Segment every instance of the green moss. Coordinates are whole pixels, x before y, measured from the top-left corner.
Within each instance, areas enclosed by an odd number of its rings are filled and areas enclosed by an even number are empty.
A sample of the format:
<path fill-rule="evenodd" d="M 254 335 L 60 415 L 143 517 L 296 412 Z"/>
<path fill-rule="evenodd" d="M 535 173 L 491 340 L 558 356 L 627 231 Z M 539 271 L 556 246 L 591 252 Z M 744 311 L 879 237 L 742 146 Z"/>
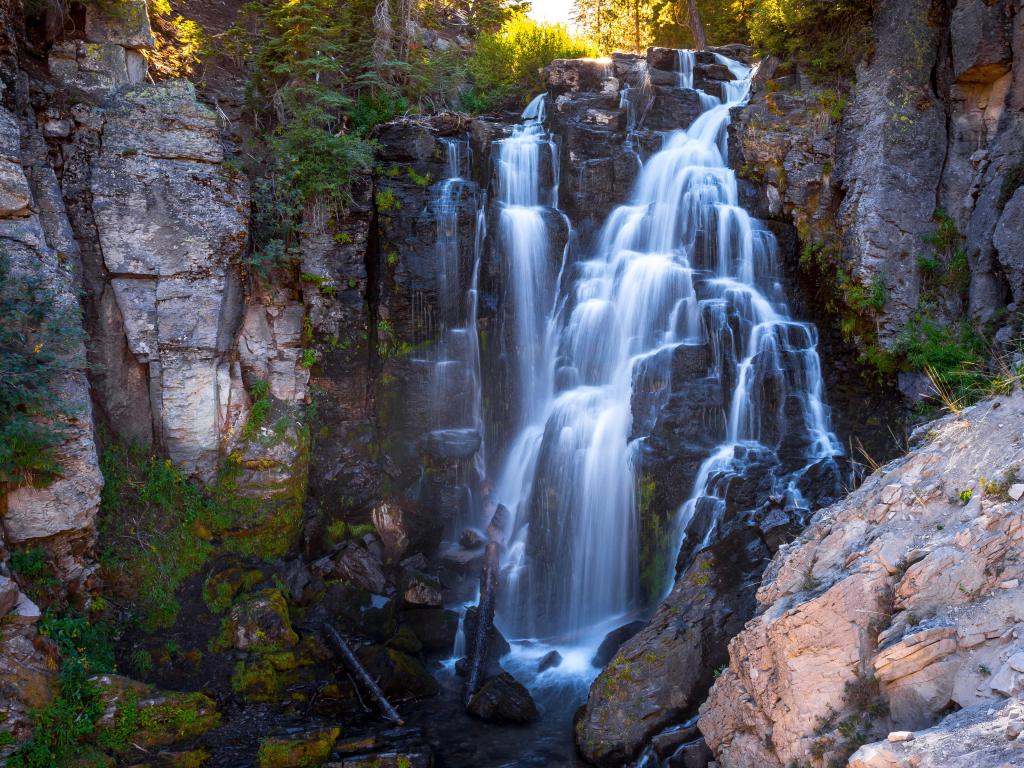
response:
<path fill-rule="evenodd" d="M 100 678 L 97 684 L 102 688 L 101 699 L 116 709 L 110 725 L 99 725 L 97 733 L 97 743 L 106 750 L 115 753 L 125 753 L 135 746 L 146 748 L 166 745 L 193 738 L 220 724 L 220 715 L 213 700 L 201 693 L 159 692 L 136 683 L 122 679 Z M 107 685 L 107 680 L 112 680 L 112 685 Z"/>
<path fill-rule="evenodd" d="M 334 727 L 309 732 L 293 737 L 280 739 L 274 738 L 266 738 L 261 741 L 257 758 L 259 768 L 311 768 L 322 765 L 329 758 L 340 733 L 340 728 Z"/>
<path fill-rule="evenodd" d="M 431 177 L 429 173 L 422 175 L 418 173 L 411 167 L 407 167 L 407 174 L 412 182 L 417 186 L 421 188 L 427 187 L 431 182 Z"/>
<path fill-rule="evenodd" d="M 375 201 L 377 210 L 382 213 L 401 209 L 401 203 L 390 188 L 386 188 L 377 192 L 375 196 Z"/>
<path fill-rule="evenodd" d="M 228 568 L 223 571 L 210 575 L 203 584 L 202 595 L 204 602 L 209 610 L 216 614 L 225 612 L 231 605 L 236 595 L 243 590 L 250 588 L 263 579 L 263 574 L 258 570 L 252 570 L 244 571 L 239 568 Z"/>
<path fill-rule="evenodd" d="M 258 436 L 261 428 L 265 425 L 271 409 L 271 404 L 269 392 L 269 383 L 264 380 L 256 380 L 251 384 L 252 403 L 249 415 L 242 433 L 245 440 L 253 440 Z"/>

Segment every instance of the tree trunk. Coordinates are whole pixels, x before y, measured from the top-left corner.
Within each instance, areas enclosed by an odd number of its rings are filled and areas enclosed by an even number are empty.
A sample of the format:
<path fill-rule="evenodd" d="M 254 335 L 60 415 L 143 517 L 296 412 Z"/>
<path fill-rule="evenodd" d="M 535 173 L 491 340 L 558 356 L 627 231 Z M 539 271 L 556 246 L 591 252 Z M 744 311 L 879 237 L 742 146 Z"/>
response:
<path fill-rule="evenodd" d="M 703 50 L 707 48 L 707 40 L 697 5 L 697 0 L 688 0 L 688 23 L 694 39 L 694 48 L 697 50 Z"/>
<path fill-rule="evenodd" d="M 385 718 L 399 725 L 403 724 L 402 718 L 387 699 L 383 692 L 364 667 L 358 660 L 347 643 L 335 627 L 329 623 L 325 623 L 322 628 L 324 634 L 349 673 L 364 689 L 374 701 Z"/>
<path fill-rule="evenodd" d="M 466 705 L 482 683 L 486 670 L 496 605 L 499 562 L 497 544 L 493 541 L 486 544 L 485 557 L 480 579 L 480 599 L 477 614 L 476 632 L 474 638 L 469 638 L 469 669 L 466 688 Z"/>

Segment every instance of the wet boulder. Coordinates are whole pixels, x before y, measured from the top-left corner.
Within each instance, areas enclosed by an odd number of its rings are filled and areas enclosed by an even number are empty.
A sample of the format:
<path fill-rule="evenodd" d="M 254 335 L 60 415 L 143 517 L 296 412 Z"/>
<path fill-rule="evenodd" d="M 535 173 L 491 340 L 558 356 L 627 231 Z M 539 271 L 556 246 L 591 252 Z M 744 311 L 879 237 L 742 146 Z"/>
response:
<path fill-rule="evenodd" d="M 599 646 L 591 662 L 592 666 L 602 668 L 610 662 L 621 646 L 644 628 L 646 622 L 640 621 L 633 621 L 617 628 L 608 633 Z"/>
<path fill-rule="evenodd" d="M 413 632 L 420 642 L 424 651 L 431 652 L 449 652 L 453 649 L 459 620 L 457 612 L 440 608 L 428 608 L 400 612 L 400 621 Z"/>
<path fill-rule="evenodd" d="M 390 698 L 398 700 L 431 696 L 438 692 L 438 684 L 416 659 L 398 650 L 378 645 L 362 647 L 356 654 L 359 660 L 373 679 L 377 680 L 384 694 Z"/>
<path fill-rule="evenodd" d="M 412 608 L 439 608 L 443 606 L 442 587 L 437 578 L 418 570 L 408 568 L 403 574 L 400 587 L 400 597 L 402 606 Z"/>
<path fill-rule="evenodd" d="M 487 681 L 470 699 L 467 710 L 474 716 L 488 722 L 525 724 L 539 719 L 539 712 L 528 690 L 509 673 L 505 672 Z"/>
<path fill-rule="evenodd" d="M 697 554 L 649 622 L 641 631 L 625 642 L 592 685 L 587 703 L 579 718 L 576 731 L 578 748 L 588 761 L 599 766 L 618 766 L 632 759 L 653 735 L 684 719 L 703 698 L 714 681 L 714 671 L 728 660 L 728 642 L 754 613 L 756 587 L 769 553 L 756 531 L 746 526 L 736 526 L 709 548 Z"/>
<path fill-rule="evenodd" d="M 465 549 L 475 549 L 482 548 L 484 542 L 484 538 L 478 531 L 472 528 L 467 528 L 461 533 L 459 540 L 459 545 Z"/>
<path fill-rule="evenodd" d="M 489 659 L 496 662 L 511 651 L 511 646 L 507 640 L 496 626 L 494 626 L 490 635 L 489 655 Z M 463 623 L 464 634 L 467 638 L 474 637 L 477 631 L 478 611 L 477 606 L 471 606 L 466 611 Z"/>
<path fill-rule="evenodd" d="M 561 665 L 563 658 L 559 652 L 554 649 L 543 656 L 538 663 L 537 672 L 542 673 L 549 669 L 555 668 Z"/>

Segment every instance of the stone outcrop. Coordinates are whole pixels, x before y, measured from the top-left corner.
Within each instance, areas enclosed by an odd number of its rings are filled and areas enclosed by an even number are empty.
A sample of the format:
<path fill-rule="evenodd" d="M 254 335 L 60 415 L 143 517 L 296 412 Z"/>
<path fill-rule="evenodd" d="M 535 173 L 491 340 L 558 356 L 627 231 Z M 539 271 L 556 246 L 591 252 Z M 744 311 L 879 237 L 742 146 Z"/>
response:
<path fill-rule="evenodd" d="M 918 446 L 907 456 L 877 470 L 855 493 L 819 513 L 797 541 L 781 549 L 769 566 L 757 595 L 759 615 L 729 644 L 729 668 L 720 676 L 701 710 L 700 728 L 723 768 L 788 765 L 815 756 L 845 757 L 864 741 L 894 731 L 928 728 L 952 708 L 993 707 L 1007 697 L 1018 697 L 1024 685 L 1021 643 L 1024 599 L 1021 560 L 1024 548 L 1016 474 L 1023 462 L 1024 392 L 985 402 L 917 431 Z"/>
<path fill-rule="evenodd" d="M 78 296 L 81 284 L 78 246 L 73 237 L 54 172 L 46 162 L 45 147 L 29 103 L 28 85 L 15 60 L 5 56 L 2 65 L 3 103 L 0 107 L 0 246 L 8 256 L 12 272 L 42 281 L 52 292 L 56 306 L 75 323 L 79 322 Z M 91 548 L 102 483 L 95 442 L 83 342 L 78 342 L 69 353 L 77 366 L 58 385 L 68 416 L 61 418 L 64 442 L 55 449 L 55 459 L 60 468 L 60 476 L 46 487 L 21 487 L 8 490 L 0 500 L 4 544 L 8 546 L 48 542 L 60 572 L 69 582 L 81 582 L 91 571 L 81 555 Z M 6 36 L 13 37 L 13 19 L 0 18 Z"/>
<path fill-rule="evenodd" d="M 981 766 L 1004 768 L 1020 764 L 1024 750 L 1024 740 L 1020 735 L 1024 729 L 1024 705 L 1019 698 L 996 703 L 984 702 L 949 715 L 932 728 L 917 732 L 893 732 L 883 741 L 865 745 L 852 755 L 848 764 L 850 768 L 975 768 Z"/>
<path fill-rule="evenodd" d="M 1013 198 L 1021 184 L 1021 149 L 1024 114 L 1021 43 L 1024 20 L 1018 3 L 963 0 L 946 12 L 923 0 L 888 0 L 877 4 L 874 16 L 873 51 L 859 66 L 848 98 L 790 70 L 775 72 L 778 61 L 764 61 L 747 116 L 740 115 L 730 134 L 734 165 L 757 189 L 758 204 L 770 217 L 796 224 L 804 253 L 838 259 L 854 282 L 866 287 L 884 286 L 884 305 L 871 308 L 872 332 L 883 347 L 892 347 L 913 316 L 923 313 L 938 320 L 957 321 L 967 310 L 976 321 L 994 323 L 1003 345 L 1019 332 L 1012 319 L 1020 300 L 1021 224 Z M 935 212 L 943 211 L 956 227 L 969 268 L 957 289 L 926 296 L 927 279 L 921 258 L 933 255 L 924 239 L 936 232 Z M 862 351 L 874 340 L 854 337 Z M 939 271 L 957 271 L 958 266 L 941 262 Z"/>

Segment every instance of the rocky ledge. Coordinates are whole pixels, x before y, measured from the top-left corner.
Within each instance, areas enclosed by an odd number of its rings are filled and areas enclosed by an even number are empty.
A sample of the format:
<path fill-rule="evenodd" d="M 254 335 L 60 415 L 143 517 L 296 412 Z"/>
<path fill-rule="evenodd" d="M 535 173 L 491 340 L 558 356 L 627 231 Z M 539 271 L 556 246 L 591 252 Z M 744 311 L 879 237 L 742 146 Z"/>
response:
<path fill-rule="evenodd" d="M 989 400 L 916 431 L 908 455 L 876 470 L 856 492 L 818 513 L 797 542 L 781 547 L 766 572 L 757 594 L 758 614 L 729 645 L 729 660 L 700 711 L 700 728 L 722 768 L 844 763 L 855 751 L 851 766 L 1019 765 L 1006 749 L 1019 716 L 1019 696 L 1024 690 L 1024 531 L 1022 520 L 1024 485 L 1017 476 L 1024 462 L 1024 392 Z"/>

